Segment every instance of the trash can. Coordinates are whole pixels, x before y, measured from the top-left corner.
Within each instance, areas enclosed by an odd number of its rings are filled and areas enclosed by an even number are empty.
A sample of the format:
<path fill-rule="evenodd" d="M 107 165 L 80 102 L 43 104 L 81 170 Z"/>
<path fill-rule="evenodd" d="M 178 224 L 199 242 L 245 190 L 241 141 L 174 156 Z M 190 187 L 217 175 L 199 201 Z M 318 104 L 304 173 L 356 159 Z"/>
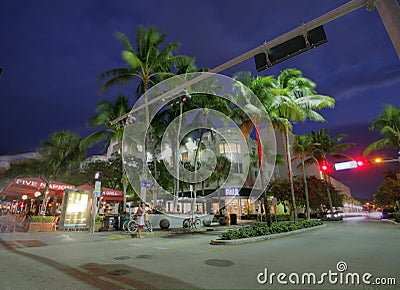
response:
<path fill-rule="evenodd" d="M 230 214 L 230 224 L 233 225 L 237 225 L 237 214 Z"/>

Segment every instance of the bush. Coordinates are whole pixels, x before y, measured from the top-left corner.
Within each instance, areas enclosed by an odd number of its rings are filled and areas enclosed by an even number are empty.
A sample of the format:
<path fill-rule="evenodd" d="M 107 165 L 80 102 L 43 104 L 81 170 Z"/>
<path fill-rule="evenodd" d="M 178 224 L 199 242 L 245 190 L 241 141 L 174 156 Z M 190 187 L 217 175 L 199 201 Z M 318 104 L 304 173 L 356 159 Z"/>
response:
<path fill-rule="evenodd" d="M 97 215 L 95 219 L 95 222 L 103 222 L 104 218 L 104 216 Z"/>
<path fill-rule="evenodd" d="M 323 222 L 315 220 L 304 220 L 306 221 L 292 222 L 278 222 L 274 223 L 269 227 L 265 224 L 257 224 L 250 226 L 234 230 L 229 230 L 220 236 L 222 240 L 229 240 L 245 238 L 261 236 L 292 231 L 304 228 L 314 227 L 323 224 Z"/>
<path fill-rule="evenodd" d="M 394 212 L 393 215 L 394 220 L 395 218 L 395 221 L 400 222 L 400 212 Z"/>
<path fill-rule="evenodd" d="M 343 221 L 343 217 L 323 217 L 322 216 L 321 221 Z"/>
<path fill-rule="evenodd" d="M 53 222 L 54 220 L 54 216 L 31 216 L 30 218 L 30 222 Z"/>

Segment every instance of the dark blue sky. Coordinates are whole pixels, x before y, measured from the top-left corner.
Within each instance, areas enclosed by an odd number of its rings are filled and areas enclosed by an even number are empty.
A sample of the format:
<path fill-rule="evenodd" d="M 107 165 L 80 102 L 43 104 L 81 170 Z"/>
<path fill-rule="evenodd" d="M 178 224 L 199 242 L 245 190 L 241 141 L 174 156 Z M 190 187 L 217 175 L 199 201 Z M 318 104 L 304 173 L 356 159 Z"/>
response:
<path fill-rule="evenodd" d="M 212 68 L 291 29 L 347 2 L 347 1 L 292 0 L 272 1 L 251 0 L 247 1 L 126 1 L 75 0 L 65 1 L 30 1 L 2 0 L 0 4 L 0 66 L 4 68 L 0 81 L 0 116 L 1 132 L 0 155 L 33 151 L 56 130 L 69 129 L 84 136 L 92 131 L 86 127 L 87 120 L 93 115 L 96 104 L 103 99 L 113 100 L 119 92 L 129 93 L 133 97 L 135 89 L 133 85 L 125 88 L 108 90 L 102 94 L 97 93 L 101 84 L 96 80 L 102 72 L 110 68 L 124 66 L 121 56 L 122 45 L 115 38 L 115 31 L 122 31 L 133 41 L 137 25 L 152 25 L 167 34 L 167 41 L 179 41 L 182 45 L 178 53 L 195 57 L 199 67 Z M 400 62 L 376 10 L 369 13 L 364 7 L 324 26 L 328 43 L 260 73 L 264 75 L 277 75 L 285 68 L 297 68 L 303 71 L 305 76 L 316 82 L 318 93 L 333 96 L 336 100 L 336 108 L 322 111 L 328 122 L 324 124 L 310 123 L 295 125 L 294 133 L 306 133 L 326 126 L 333 135 L 344 133 L 349 135 L 348 141 L 358 143 L 350 154 L 360 154 L 367 144 L 379 138 L 379 134 L 367 131 L 370 122 L 380 114 L 385 103 L 400 107 Z M 386 166 L 378 169 L 369 168 L 361 172 L 336 172 L 335 177 L 351 186 L 355 196 L 371 195 L 384 176 L 380 172 L 390 168 Z M 230 75 L 240 70 L 255 70 L 254 61 L 250 59 L 222 73 Z M 396 149 L 388 153 L 395 155 Z"/>

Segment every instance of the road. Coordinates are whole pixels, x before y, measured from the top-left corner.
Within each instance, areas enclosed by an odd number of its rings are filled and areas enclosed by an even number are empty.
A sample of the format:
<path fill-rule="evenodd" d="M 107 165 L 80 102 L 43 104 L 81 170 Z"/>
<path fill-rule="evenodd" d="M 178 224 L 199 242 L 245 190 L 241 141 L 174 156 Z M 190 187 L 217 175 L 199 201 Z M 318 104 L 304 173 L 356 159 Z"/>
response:
<path fill-rule="evenodd" d="M 248 288 L 264 289 L 271 288 L 350 288 L 355 285 L 344 285 L 345 275 L 357 273 L 361 279 L 363 274 L 371 272 L 371 277 L 366 276 L 371 284 L 366 284 L 361 281 L 355 288 L 379 289 L 400 288 L 399 262 L 400 258 L 399 244 L 400 236 L 400 226 L 377 220 L 358 219 L 350 219 L 343 223 L 330 223 L 326 227 L 298 235 L 249 244 L 230 246 L 218 246 L 210 244 L 210 240 L 216 238 L 221 233 L 215 232 L 164 234 L 160 233 L 140 239 L 134 238 L 125 238 L 115 233 L 97 233 L 93 236 L 85 232 L 69 233 L 35 233 L 1 234 L 2 244 L 0 250 L 0 289 L 122 289 L 145 288 L 223 288 L 227 289 Z M 316 278 L 315 285 L 307 283 L 294 285 L 292 281 L 296 282 L 296 275 L 292 274 L 291 280 L 287 279 L 290 273 L 297 273 L 301 283 L 302 273 L 314 273 Z M 377 286 L 375 278 L 396 278 L 397 286 Z M 279 273 L 287 274 L 286 279 L 280 279 L 289 284 L 282 284 L 276 279 Z M 332 273 L 332 284 L 323 273 Z M 276 274 L 271 285 L 270 273 Z M 347 266 L 347 270 L 340 271 L 342 266 Z M 338 281 L 333 284 L 336 272 Z M 341 272 L 343 283 L 339 282 Z M 388 282 L 393 283 L 392 280 L 378 280 Z"/>

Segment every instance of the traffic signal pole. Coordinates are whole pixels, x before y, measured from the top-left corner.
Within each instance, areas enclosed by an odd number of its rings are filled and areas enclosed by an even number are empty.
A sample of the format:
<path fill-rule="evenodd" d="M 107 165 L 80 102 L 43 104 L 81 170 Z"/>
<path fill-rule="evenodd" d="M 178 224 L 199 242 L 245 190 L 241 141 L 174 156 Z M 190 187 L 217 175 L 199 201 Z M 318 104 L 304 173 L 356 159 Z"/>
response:
<path fill-rule="evenodd" d="M 399 34 L 400 26 L 400 8 L 399 3 L 395 0 L 380 0 L 375 2 L 375 6 L 389 35 L 390 38 L 399 58 L 400 58 L 400 32 Z"/>
<path fill-rule="evenodd" d="M 310 30 L 330 22 L 350 13 L 364 6 L 367 6 L 368 10 L 372 10 L 376 3 L 385 2 L 396 2 L 397 0 L 353 0 L 349 2 L 333 10 L 332 10 L 309 22 L 301 24 L 300 26 L 259 46 L 240 55 L 216 67 L 209 72 L 212 73 L 218 73 L 236 65 L 260 53 L 265 53 L 269 49 L 293 38 L 298 36 L 305 35 Z M 121 116 L 111 122 L 111 126 L 125 119 L 131 114 L 144 109 L 148 106 L 161 100 L 166 97 L 182 91 L 183 89 L 208 77 L 208 74 L 203 74 L 157 97 L 147 101 L 146 103 L 135 108 L 128 113 Z M 385 15 L 386 22 L 393 32 L 392 34 L 396 35 L 399 26 L 395 25 L 400 18 L 397 14 L 400 15 L 400 12 L 396 13 L 392 17 L 386 16 L 391 14 L 389 10 L 395 5 L 392 3 L 383 3 L 379 9 L 381 10 L 380 15 Z M 399 37 L 395 38 L 397 43 Z"/>

